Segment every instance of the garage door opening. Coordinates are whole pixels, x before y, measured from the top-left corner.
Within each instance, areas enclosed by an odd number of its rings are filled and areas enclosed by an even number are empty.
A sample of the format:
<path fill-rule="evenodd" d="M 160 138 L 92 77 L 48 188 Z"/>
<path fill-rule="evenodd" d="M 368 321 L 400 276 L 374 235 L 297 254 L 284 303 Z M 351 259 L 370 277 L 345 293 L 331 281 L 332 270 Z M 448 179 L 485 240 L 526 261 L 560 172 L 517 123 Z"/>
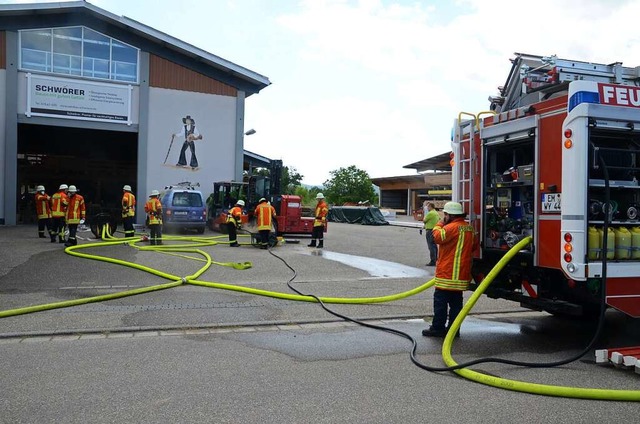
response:
<path fill-rule="evenodd" d="M 58 188 L 60 184 L 75 185 L 84 198 L 87 206 L 87 213 L 97 213 L 103 210 L 119 210 L 123 185 L 128 184 L 133 186 L 134 190 L 137 179 L 137 133 L 25 124 L 19 124 L 18 129 L 18 161 L 17 184 L 18 199 L 17 222 L 23 224 L 37 222 L 33 199 L 37 185 L 44 185 L 48 194 L 52 195 Z"/>

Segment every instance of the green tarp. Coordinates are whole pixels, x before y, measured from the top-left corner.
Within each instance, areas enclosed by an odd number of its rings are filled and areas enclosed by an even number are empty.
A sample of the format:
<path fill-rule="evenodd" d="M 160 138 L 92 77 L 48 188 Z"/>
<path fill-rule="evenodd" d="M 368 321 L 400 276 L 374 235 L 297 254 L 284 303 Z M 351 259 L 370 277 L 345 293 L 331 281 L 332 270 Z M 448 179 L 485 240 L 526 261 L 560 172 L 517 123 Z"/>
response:
<path fill-rule="evenodd" d="M 380 211 L 377 207 L 351 206 L 334 207 L 329 210 L 328 216 L 328 220 L 332 222 L 349 223 L 353 224 L 358 223 L 362 225 L 389 225 Z"/>

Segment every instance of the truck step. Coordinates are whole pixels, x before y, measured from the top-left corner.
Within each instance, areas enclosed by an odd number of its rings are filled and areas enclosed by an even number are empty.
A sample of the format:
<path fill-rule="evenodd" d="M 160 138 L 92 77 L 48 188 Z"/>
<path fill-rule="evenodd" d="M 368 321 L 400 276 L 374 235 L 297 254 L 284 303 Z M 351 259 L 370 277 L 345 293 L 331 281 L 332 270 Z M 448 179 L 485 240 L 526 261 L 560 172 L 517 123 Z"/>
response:
<path fill-rule="evenodd" d="M 600 349 L 595 351 L 596 364 L 612 364 L 618 368 L 631 369 L 635 370 L 635 373 L 640 374 L 640 346 L 633 347 Z"/>

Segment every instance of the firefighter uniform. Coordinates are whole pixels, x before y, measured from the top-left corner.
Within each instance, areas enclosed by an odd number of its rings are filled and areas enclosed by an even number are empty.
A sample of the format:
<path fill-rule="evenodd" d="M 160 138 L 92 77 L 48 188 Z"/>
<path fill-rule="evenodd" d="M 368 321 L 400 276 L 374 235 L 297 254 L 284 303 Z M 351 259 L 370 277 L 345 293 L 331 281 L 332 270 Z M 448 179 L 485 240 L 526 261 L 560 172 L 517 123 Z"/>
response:
<path fill-rule="evenodd" d="M 125 237 L 134 237 L 135 233 L 134 228 L 134 221 L 136 201 L 135 197 L 131 191 L 131 187 L 128 185 L 123 186 L 122 209 L 122 216 L 124 229 L 124 233 Z"/>
<path fill-rule="evenodd" d="M 69 236 L 68 240 L 65 244 L 65 246 L 73 246 L 77 245 L 77 240 L 76 235 L 78 226 L 82 220 L 84 221 L 86 214 L 84 197 L 78 194 L 75 186 L 71 185 L 68 190 L 69 192 L 69 202 L 66 213 L 66 222 L 69 228 Z"/>
<path fill-rule="evenodd" d="M 57 235 L 60 243 L 64 243 L 65 225 L 65 218 L 68 205 L 68 197 L 67 192 L 68 186 L 65 184 L 61 184 L 58 191 L 51 198 L 51 209 L 52 219 L 51 238 L 51 242 L 54 243 Z"/>
<path fill-rule="evenodd" d="M 51 218 L 50 196 L 46 194 L 44 186 L 40 185 L 36 189 L 35 199 L 37 216 L 38 218 L 38 232 L 39 238 L 46 238 L 45 233 L 45 226 L 51 238 L 52 237 Z M 53 239 L 55 242 L 55 237 Z"/>
<path fill-rule="evenodd" d="M 456 202 L 448 202 L 443 209 L 446 224 L 442 222 L 438 222 L 432 231 L 434 240 L 439 249 L 435 272 L 434 313 L 432 323 L 430 328 L 422 332 L 424 336 L 441 337 L 445 336 L 448 329 L 462 309 L 463 291 L 467 290 L 471 279 L 472 254 L 474 239 L 474 229 L 464 218 L 464 213 L 460 204 Z"/>
<path fill-rule="evenodd" d="M 237 242 L 237 229 L 240 229 L 241 227 L 242 207 L 246 206 L 244 200 L 238 200 L 233 208 L 230 209 L 227 216 L 227 227 L 229 235 L 229 242 L 231 247 L 238 247 L 239 245 Z"/>
<path fill-rule="evenodd" d="M 328 207 L 324 200 L 324 196 L 323 193 L 317 193 L 316 199 L 318 200 L 315 211 L 315 217 L 312 232 L 312 238 L 311 242 L 307 247 L 312 247 L 323 248 L 323 237 L 324 231 L 326 224 L 326 219 L 328 212 Z M 318 244 L 316 246 L 316 239 L 318 240 Z"/>
<path fill-rule="evenodd" d="M 159 194 L 158 190 L 153 190 L 144 206 L 145 211 L 147 214 L 148 224 L 147 224 L 150 230 L 150 245 L 162 245 L 162 206 L 160 201 L 158 198 Z"/>
<path fill-rule="evenodd" d="M 261 198 L 258 205 L 255 210 L 255 215 L 257 219 L 257 226 L 260 237 L 260 249 L 267 249 L 269 245 L 269 238 L 271 231 L 273 218 L 276 218 L 276 213 L 275 208 L 268 203 L 265 198 Z"/>

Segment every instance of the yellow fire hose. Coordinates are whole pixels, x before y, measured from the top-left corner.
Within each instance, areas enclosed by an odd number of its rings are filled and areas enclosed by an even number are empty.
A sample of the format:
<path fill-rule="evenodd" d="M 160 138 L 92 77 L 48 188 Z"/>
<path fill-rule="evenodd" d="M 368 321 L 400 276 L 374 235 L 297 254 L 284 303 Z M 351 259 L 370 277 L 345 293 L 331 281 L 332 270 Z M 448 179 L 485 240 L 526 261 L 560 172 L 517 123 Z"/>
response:
<path fill-rule="evenodd" d="M 522 392 L 552 396 L 588 399 L 626 401 L 640 401 L 640 390 L 615 390 L 548 385 L 524 382 L 500 378 L 466 368 L 453 371 L 463 377 L 487 385 L 503 389 Z M 523 248 L 532 241 L 532 237 L 527 237 L 514 246 L 505 255 L 494 267 L 480 284 L 466 303 L 445 337 L 442 349 L 443 360 L 448 367 L 457 365 L 451 354 L 451 349 L 454 336 L 459 329 L 461 324 L 482 294 L 508 262 Z"/>
<path fill-rule="evenodd" d="M 221 283 L 201 281 L 197 279 L 214 263 L 220 265 L 243 269 L 251 267 L 251 263 L 214 262 L 206 252 L 192 247 L 212 246 L 219 243 L 216 239 L 222 237 L 168 237 L 163 239 L 190 241 L 194 244 L 147 246 L 141 247 L 136 245 L 137 238 L 118 239 L 103 230 L 103 238 L 110 241 L 72 246 L 65 249 L 68 254 L 88 259 L 104 261 L 130 267 L 172 280 L 173 282 L 93 297 L 0 311 L 0 318 L 65 307 L 113 299 L 175 287 L 184 284 L 189 284 L 297 301 L 318 302 L 314 297 L 270 291 Z M 465 378 L 490 386 L 515 391 L 552 396 L 591 399 L 627 401 L 640 401 L 640 391 L 585 388 L 547 385 L 504 379 L 467 369 L 457 369 L 456 373 Z M 118 244 L 128 244 L 140 250 L 151 250 L 168 254 L 179 255 L 174 252 L 193 253 L 203 256 L 204 259 L 187 255 L 180 255 L 182 257 L 205 262 L 203 266 L 193 274 L 185 277 L 180 277 L 138 264 L 122 260 L 84 253 L 78 251 L 98 246 L 102 247 Z M 494 279 L 514 255 L 533 240 L 528 236 L 508 251 L 481 283 L 464 306 L 445 337 L 442 349 L 443 360 L 448 367 L 457 365 L 451 355 L 451 349 L 455 334 L 479 298 Z M 337 304 L 366 304 L 388 302 L 412 296 L 433 286 L 436 281 L 432 279 L 420 286 L 406 292 L 385 296 L 365 298 L 350 298 L 320 297 L 322 302 Z"/>

